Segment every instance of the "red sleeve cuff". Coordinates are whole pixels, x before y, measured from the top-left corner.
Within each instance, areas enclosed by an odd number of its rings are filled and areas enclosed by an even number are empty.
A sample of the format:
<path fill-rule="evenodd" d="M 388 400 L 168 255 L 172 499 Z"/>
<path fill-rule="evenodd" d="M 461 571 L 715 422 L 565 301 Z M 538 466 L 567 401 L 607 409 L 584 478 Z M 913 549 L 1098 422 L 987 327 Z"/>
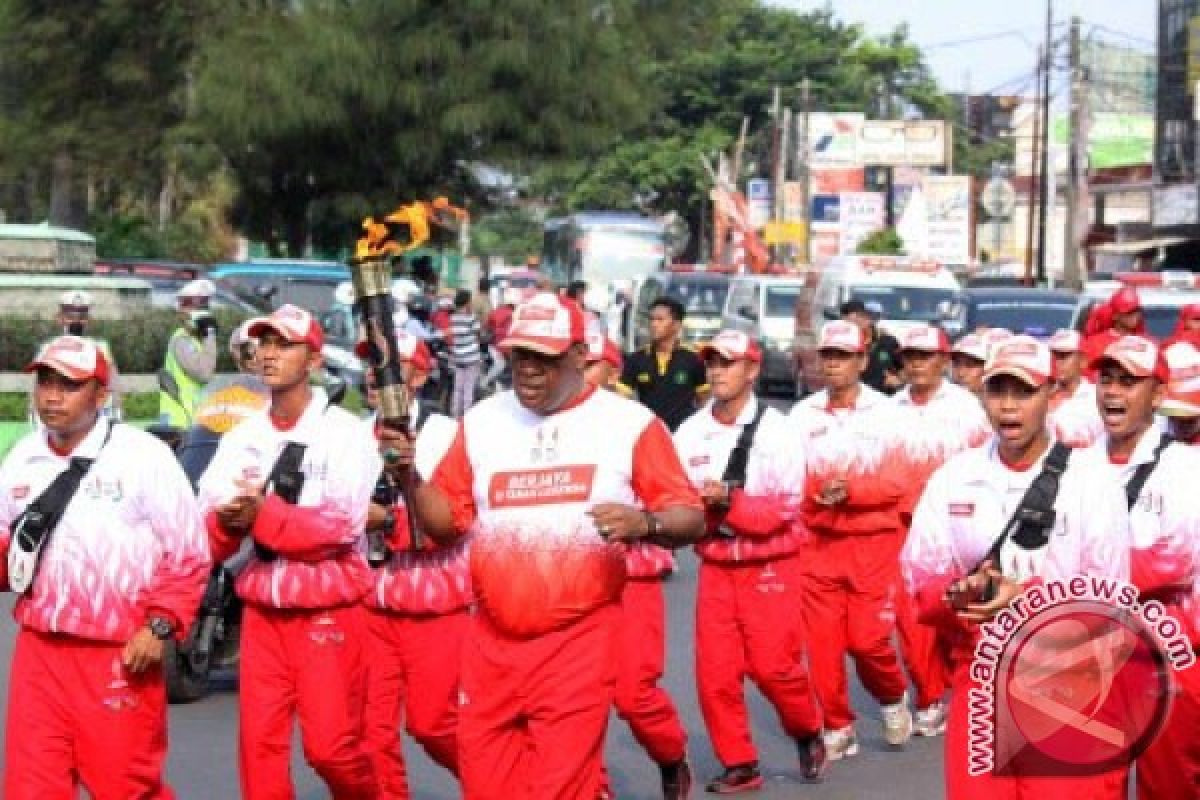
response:
<path fill-rule="evenodd" d="M 240 546 L 241 537 L 236 534 L 225 529 L 219 521 L 215 511 L 210 511 L 205 516 L 205 525 L 208 536 L 212 560 L 216 563 L 222 562 L 234 554 Z"/>
<path fill-rule="evenodd" d="M 286 522 L 291 507 L 277 495 L 272 494 L 266 496 L 260 506 L 253 525 L 251 529 L 251 533 L 256 541 L 269 548 L 275 550 L 279 549 L 279 539 L 282 529 Z"/>

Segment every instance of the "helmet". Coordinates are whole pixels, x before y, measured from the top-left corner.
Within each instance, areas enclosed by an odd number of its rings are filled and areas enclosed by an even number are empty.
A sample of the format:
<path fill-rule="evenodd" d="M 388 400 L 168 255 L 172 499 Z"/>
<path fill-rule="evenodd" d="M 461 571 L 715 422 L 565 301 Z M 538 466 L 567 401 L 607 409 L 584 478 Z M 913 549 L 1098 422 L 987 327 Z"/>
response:
<path fill-rule="evenodd" d="M 92 299 L 89 293 L 83 290 L 74 289 L 65 291 L 60 297 L 60 307 L 64 309 L 81 310 L 87 311 L 92 304 Z"/>
<path fill-rule="evenodd" d="M 236 328 L 231 335 L 229 345 L 230 351 L 236 360 L 240 355 L 240 348 L 248 344 L 257 347 L 257 339 L 249 334 L 250 328 L 257 322 L 262 321 L 262 318 L 252 318 L 245 321 Z"/>

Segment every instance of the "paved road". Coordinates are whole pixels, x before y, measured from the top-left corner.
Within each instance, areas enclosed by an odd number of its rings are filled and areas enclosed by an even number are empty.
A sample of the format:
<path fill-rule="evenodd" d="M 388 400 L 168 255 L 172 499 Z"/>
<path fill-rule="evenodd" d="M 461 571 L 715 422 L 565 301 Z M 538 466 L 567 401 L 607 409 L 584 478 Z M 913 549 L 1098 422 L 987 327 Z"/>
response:
<path fill-rule="evenodd" d="M 809 786 L 796 783 L 794 752 L 771 709 L 753 689 L 749 697 L 762 763 L 772 779 L 767 790 L 755 796 L 775 800 L 800 797 L 821 800 L 918 800 L 942 797 L 940 740 L 914 740 L 906 752 L 887 752 L 882 742 L 876 705 L 859 690 L 857 702 L 864 715 L 859 724 L 862 748 L 858 757 L 833 766 L 824 786 Z M 236 767 L 237 697 L 233 681 L 227 681 L 224 688 L 197 704 L 171 707 L 169 777 L 181 800 L 231 800 L 238 797 Z M 706 737 L 695 694 L 692 659 L 692 617 L 696 583 L 696 561 L 689 553 L 680 557 L 680 571 L 668 583 L 669 663 L 666 684 L 678 703 L 692 742 L 691 752 L 698 777 L 702 779 L 719 771 Z M 657 772 L 620 721 L 614 718 L 610 731 L 608 757 L 617 795 L 624 800 L 653 800 L 657 795 Z M 415 800 L 449 800 L 458 796 L 453 782 L 411 742 L 405 742 Z M 302 762 L 297 743 L 294 772 L 299 800 L 317 800 L 328 797 L 321 783 Z M 15 627 L 9 614 L 11 600 L 5 600 L 0 618 L 0 683 L 6 687 Z"/>
<path fill-rule="evenodd" d="M 858 728 L 862 746 L 859 757 L 833 766 L 825 783 L 819 787 L 797 784 L 795 757 L 791 743 L 782 733 L 773 711 L 752 688 L 748 693 L 761 762 L 770 779 L 765 791 L 751 796 L 772 800 L 807 797 L 816 800 L 931 800 L 941 797 L 941 740 L 916 740 L 903 752 L 884 751 L 876 705 L 856 687 L 857 707 L 864 713 Z M 181 800 L 231 800 L 238 797 L 236 764 L 237 700 L 235 681 L 227 680 L 223 688 L 197 704 L 171 707 L 169 779 Z M 694 688 L 693 653 L 693 613 L 696 584 L 696 559 L 689 553 L 681 554 L 679 571 L 667 586 L 669 641 L 667 687 L 677 701 L 690 736 L 694 768 L 700 781 L 720 771 L 704 731 Z M 624 724 L 615 719 L 610 729 L 608 755 L 616 795 L 624 800 L 651 800 L 658 797 L 658 772 L 633 740 Z M 405 742 L 415 800 L 449 800 L 458 796 L 454 783 L 411 742 Z M 6 687 L 15 627 L 10 618 L 11 595 L 0 603 L 0 683 Z M 328 796 L 322 784 L 304 764 L 297 744 L 293 761 L 298 800 L 317 800 Z M 708 796 L 698 789 L 693 797 Z"/>

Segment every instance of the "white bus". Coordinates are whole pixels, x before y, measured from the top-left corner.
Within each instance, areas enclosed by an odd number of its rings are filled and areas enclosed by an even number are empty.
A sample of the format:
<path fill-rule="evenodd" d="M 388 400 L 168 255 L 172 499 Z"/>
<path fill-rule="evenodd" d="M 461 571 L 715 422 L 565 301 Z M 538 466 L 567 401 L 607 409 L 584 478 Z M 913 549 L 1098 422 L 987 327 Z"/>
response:
<path fill-rule="evenodd" d="M 566 217 L 550 219 L 545 222 L 541 269 L 556 285 L 565 286 L 573 281 L 584 280 L 595 297 L 601 289 L 610 293 L 622 289 L 629 291 L 636 280 L 665 268 L 668 255 L 666 227 L 656 220 L 631 212 L 596 211 L 576 213 Z"/>

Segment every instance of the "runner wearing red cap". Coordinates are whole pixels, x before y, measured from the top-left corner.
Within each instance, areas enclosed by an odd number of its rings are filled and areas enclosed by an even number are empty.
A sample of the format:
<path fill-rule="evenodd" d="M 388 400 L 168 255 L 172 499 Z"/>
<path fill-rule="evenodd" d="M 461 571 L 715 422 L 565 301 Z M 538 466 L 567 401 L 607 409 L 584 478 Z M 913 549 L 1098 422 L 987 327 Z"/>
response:
<path fill-rule="evenodd" d="M 903 519 L 907 523 L 932 473 L 956 453 L 983 443 L 991 432 L 978 397 L 945 379 L 950 344 L 945 333 L 929 325 L 918 325 L 904 331 L 900 337 L 901 361 L 907 386 L 893 397 L 900 422 L 899 452 L 907 482 L 907 491 L 901 505 Z M 923 736 L 939 736 L 945 728 L 946 707 L 943 701 L 948 679 L 942 651 L 934 629 L 917 621 L 916 611 L 908 594 L 902 591 L 897 597 L 897 623 L 902 654 L 914 689 L 914 732 Z"/>
<path fill-rule="evenodd" d="M 884 737 L 891 747 L 904 746 L 912 732 L 912 716 L 907 704 L 907 685 L 893 640 L 899 578 L 897 558 L 904 526 L 901 513 L 907 485 L 897 439 L 902 430 L 894 406 L 881 394 L 860 382 L 866 366 L 866 341 L 858 325 L 835 320 L 823 326 L 817 345 L 826 388 L 798 403 L 788 417 L 802 437 L 807 465 L 801 516 L 811 535 L 806 548 L 803 607 L 810 633 L 810 667 L 824 714 L 827 752 L 833 761 L 859 752 L 848 691 L 845 658 L 848 653 L 854 658 L 859 679 L 882 706 Z"/>
<path fill-rule="evenodd" d="M 0 588 L 18 593 L 13 614 L 19 626 L 9 678 L 3 797 L 14 800 L 76 797 L 81 785 L 95 800 L 166 800 L 174 795 L 162 780 L 167 743 L 166 695 L 161 664 L 165 640 L 187 636 L 211 566 L 202 521 L 190 484 L 169 449 L 148 433 L 102 417 L 112 370 L 101 350 L 91 340 L 69 335 L 57 337 L 42 348 L 26 370 L 35 373 L 33 403 L 44 427 L 19 440 L 0 468 Z"/>
<path fill-rule="evenodd" d="M 743 331 L 723 331 L 699 351 L 706 365 L 713 400 L 682 424 L 674 439 L 691 481 L 706 502 L 708 535 L 695 546 L 702 560 L 698 581 L 695 666 L 702 713 L 717 756 L 726 771 L 707 786 L 709 792 L 730 793 L 756 789 L 764 785 L 750 729 L 742 684 L 749 677 L 774 707 L 788 736 L 795 741 L 803 774 L 812 781 L 822 777 L 826 761 L 821 717 L 805 663 L 806 638 L 802 616 L 793 612 L 801 593 L 802 572 L 799 554 L 802 538 L 797 512 L 805 481 L 804 450 L 784 416 L 755 396 L 754 389 L 761 368 L 762 351 Z"/>
<path fill-rule="evenodd" d="M 982 375 L 987 355 L 987 348 L 980 333 L 970 333 L 960 338 L 954 345 L 951 355 L 951 377 L 953 382 L 977 397 L 982 393 Z"/>
<path fill-rule="evenodd" d="M 1164 358 L 1168 366 L 1169 376 L 1164 398 L 1159 408 L 1159 413 L 1167 418 L 1169 430 L 1178 441 L 1193 445 L 1200 444 L 1200 349 L 1188 342 L 1176 342 L 1163 348 Z"/>
<path fill-rule="evenodd" d="M 1023 334 L 997 346 L 985 367 L 984 404 L 995 436 L 987 446 L 962 451 L 935 472 L 917 506 L 902 558 L 905 577 L 923 623 L 935 625 L 952 645 L 951 705 L 946 734 L 944 764 L 947 800 L 1009 800 L 1047 796 L 1125 799 L 1125 769 L 1092 776 L 1032 777 L 1003 759 L 1009 754 L 993 751 L 996 768 L 1014 769 L 1018 773 L 970 775 L 968 715 L 969 690 L 976 684 L 972 666 L 980 625 L 1005 609 L 1021 590 L 1037 582 L 1085 575 L 1129 578 L 1129 526 L 1122 490 L 1109 473 L 1070 455 L 1053 505 L 1057 527 L 1044 541 L 1025 543 L 1008 536 L 1000 547 L 997 561 L 984 561 L 1042 467 L 1054 441 L 1046 424 L 1055 367 L 1048 346 Z M 999 727 L 1017 724 L 994 713 L 988 721 L 996 726 L 995 743 L 1017 733 Z M 980 596 L 988 580 L 996 587 L 995 600 L 986 601 Z"/>
<path fill-rule="evenodd" d="M 1082 348 L 1085 359 L 1085 376 L 1094 382 L 1095 375 L 1091 365 L 1097 361 L 1111 342 L 1124 335 L 1135 335 L 1148 336 L 1141 300 L 1136 288 L 1129 286 L 1124 286 L 1102 305 L 1097 307 L 1089 317 L 1089 326 L 1085 333 Z"/>
<path fill-rule="evenodd" d="M 1180 308 L 1178 321 L 1171 335 L 1164 343 L 1164 347 L 1179 341 L 1187 341 L 1200 348 L 1200 304 L 1186 304 Z"/>
<path fill-rule="evenodd" d="M 376 799 L 379 789 L 364 740 L 363 709 L 367 680 L 364 652 L 368 635 L 362 601 L 373 581 L 364 556 L 364 529 L 369 501 L 382 467 L 381 459 L 356 418 L 330 402 L 321 389 L 309 387 L 309 375 L 321 365 L 322 332 L 312 314 L 287 304 L 251 326 L 248 333 L 258 339 L 262 378 L 271 391 L 270 411 L 250 417 L 224 436 L 198 487 L 214 557 L 223 560 L 239 549 L 246 536 L 254 541 L 254 554 L 237 579 L 237 592 L 244 602 L 239 700 L 241 790 L 245 799 L 292 797 L 290 766 L 294 720 L 299 719 L 305 757 L 338 800 Z"/>
<path fill-rule="evenodd" d="M 404 500 L 395 490 L 405 470 L 416 469 L 421 480 L 429 477 L 456 434 L 453 419 L 430 411 L 417 398 L 434 365 L 426 343 L 409 333 L 397 330 L 396 339 L 404 379 L 413 397 L 410 415 L 416 437 L 414 462 L 403 460 L 388 466 L 384 496 L 373 497 L 368 513 L 367 530 L 382 533 L 390 551 L 387 561 L 373 570 L 373 584 L 365 599 L 370 634 L 367 647 L 366 738 L 384 799 L 406 800 L 410 795 L 399 730 L 406 729 L 435 762 L 457 775 L 457 711 L 462 643 L 470 624 L 470 609 L 473 602 L 467 558 L 467 541 L 459 541 L 452 546 L 414 550 Z M 366 370 L 366 404 L 373 412 L 379 407 L 374 370 Z M 367 420 L 372 443 L 379 439 L 380 427 L 374 412 Z M 354 352 L 361 357 L 367 356 L 366 343 L 361 341 Z"/>
<path fill-rule="evenodd" d="M 512 360 L 514 389 L 484 400 L 465 414 L 451 448 L 428 482 L 416 487 L 414 509 L 425 535 L 447 545 L 472 531 L 471 572 L 479 607 L 464 649 L 459 732 L 460 773 L 466 800 L 501 798 L 594 798 L 600 789 L 603 740 L 615 686 L 621 596 L 626 574 L 624 552 L 616 544 L 640 540 L 686 543 L 702 533 L 703 515 L 664 425 L 632 401 L 587 385 L 582 377 L 587 354 L 583 314 L 576 304 L 542 292 L 516 310 L 508 336 L 500 345 Z M 685 759 L 662 770 L 664 797 L 683 798 L 689 784 Z M 401 447 L 405 438 L 385 431 Z"/>
<path fill-rule="evenodd" d="M 1063 329 L 1055 332 L 1047 343 L 1054 359 L 1055 371 L 1054 392 L 1052 396 L 1049 421 L 1056 438 L 1073 447 L 1082 448 L 1092 445 L 1103 432 L 1103 424 L 1097 409 L 1095 385 L 1083 376 L 1085 371 L 1090 372 L 1083 350 L 1083 340 L 1080 332 Z"/>
<path fill-rule="evenodd" d="M 1157 345 L 1146 337 L 1126 336 L 1112 342 L 1095 365 L 1098 375 L 1098 401 L 1105 432 L 1102 440 L 1080 456 L 1098 469 L 1106 469 L 1127 488 L 1140 470 L 1138 492 L 1129 506 L 1132 530 L 1132 580 L 1141 593 L 1142 602 L 1159 601 L 1174 617 L 1189 626 L 1194 644 L 1200 644 L 1200 629 L 1193 626 L 1193 590 L 1197 580 L 1196 548 L 1200 538 L 1200 494 L 1195 491 L 1196 476 L 1200 474 L 1200 451 L 1172 440 L 1155 424 L 1155 410 L 1163 401 L 1170 370 Z M 1195 734 L 1200 728 L 1200 666 L 1176 673 L 1179 691 L 1164 728 L 1136 764 L 1138 796 L 1147 800 L 1181 800 L 1195 797 L 1200 785 L 1200 743 Z"/>
<path fill-rule="evenodd" d="M 687 737 L 674 702 L 660 684 L 666 664 L 664 580 L 676 567 L 670 550 L 650 542 L 636 542 L 625 545 L 627 579 L 621 599 L 620 647 L 614 704 L 619 716 L 628 723 L 635 737 L 658 766 L 679 764 L 686 755 Z M 626 395 L 627 390 L 619 382 L 622 360 L 619 348 L 596 326 L 590 326 L 587 336 L 588 352 L 584 377 L 589 385 Z M 613 798 L 606 774 L 600 798 Z"/>

